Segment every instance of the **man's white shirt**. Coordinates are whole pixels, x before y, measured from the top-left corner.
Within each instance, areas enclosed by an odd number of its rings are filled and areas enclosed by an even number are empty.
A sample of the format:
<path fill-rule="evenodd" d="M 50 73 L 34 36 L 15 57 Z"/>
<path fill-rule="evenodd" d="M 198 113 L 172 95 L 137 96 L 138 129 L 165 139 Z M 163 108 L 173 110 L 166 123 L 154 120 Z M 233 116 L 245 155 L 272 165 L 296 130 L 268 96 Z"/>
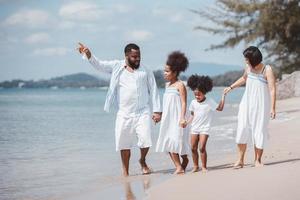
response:
<path fill-rule="evenodd" d="M 115 105 L 119 108 L 119 113 L 124 115 L 133 116 L 147 112 L 151 112 L 150 111 L 152 107 L 152 112 L 161 112 L 161 107 L 160 100 L 153 72 L 141 66 L 133 72 L 129 72 L 125 67 L 125 60 L 118 60 L 106 61 L 98 60 L 93 54 L 89 60 L 94 68 L 102 72 L 112 74 L 109 89 L 107 95 L 105 106 L 105 110 L 109 111 L 111 105 Z"/>

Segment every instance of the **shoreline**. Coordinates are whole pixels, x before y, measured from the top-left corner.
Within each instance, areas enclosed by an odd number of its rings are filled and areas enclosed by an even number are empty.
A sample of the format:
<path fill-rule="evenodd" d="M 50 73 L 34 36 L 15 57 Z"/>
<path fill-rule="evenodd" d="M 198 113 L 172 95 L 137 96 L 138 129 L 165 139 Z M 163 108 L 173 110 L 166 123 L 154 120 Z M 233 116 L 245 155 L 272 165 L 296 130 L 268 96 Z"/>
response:
<path fill-rule="evenodd" d="M 253 154 L 252 145 L 248 146 L 245 159 L 245 166 L 243 169 L 233 170 L 232 165 L 237 158 L 237 154 L 229 154 L 223 159 L 212 161 L 208 161 L 208 166 L 209 172 L 204 174 L 200 172 L 192 174 L 188 172 L 185 175 L 173 177 L 161 183 L 150 188 L 146 194 L 146 199 L 200 199 L 220 199 L 224 200 L 241 199 L 264 199 L 268 198 L 277 199 L 299 199 L 300 191 L 297 186 L 300 179 L 300 148 L 298 147 L 300 142 L 300 134 L 298 134 L 300 127 L 299 119 L 300 117 L 300 97 L 277 101 L 277 107 L 278 119 L 270 122 L 269 130 L 270 138 L 263 156 L 264 167 L 253 168 Z M 286 115 L 288 118 L 281 118 L 282 115 Z"/>

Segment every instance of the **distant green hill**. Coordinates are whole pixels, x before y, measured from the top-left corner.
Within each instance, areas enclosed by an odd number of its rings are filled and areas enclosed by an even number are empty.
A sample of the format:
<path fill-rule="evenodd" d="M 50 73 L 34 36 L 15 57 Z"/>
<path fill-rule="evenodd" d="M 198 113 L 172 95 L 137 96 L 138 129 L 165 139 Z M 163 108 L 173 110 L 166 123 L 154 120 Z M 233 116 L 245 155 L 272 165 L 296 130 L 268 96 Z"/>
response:
<path fill-rule="evenodd" d="M 50 88 L 54 87 L 61 88 L 67 88 L 69 87 L 74 88 L 78 88 L 83 87 L 88 88 L 108 86 L 110 81 L 106 78 L 100 78 L 84 73 L 78 73 L 74 74 L 68 75 L 52 78 L 48 80 L 41 80 L 35 81 L 31 80 L 27 81 L 18 79 L 18 80 L 0 82 L 0 87 L 3 88 Z M 231 71 L 224 74 L 215 76 L 211 76 L 213 80 L 214 86 L 227 86 L 231 84 L 236 80 L 242 75 L 243 71 Z M 154 74 L 158 87 L 165 87 L 165 81 L 163 75 L 163 70 L 155 70 Z M 179 78 L 182 80 L 186 80 L 190 75 L 183 75 Z M 201 75 L 203 73 L 197 73 Z"/>
<path fill-rule="evenodd" d="M 187 80 L 187 78 L 193 74 L 204 75 L 210 76 L 213 80 L 214 86 L 228 86 L 231 84 L 241 76 L 243 72 L 243 68 L 239 66 L 233 65 L 218 64 L 212 63 L 196 62 L 192 62 L 187 69 L 186 72 L 182 73 L 180 77 L 181 80 Z M 163 71 L 161 70 L 155 70 L 154 74 L 156 78 L 157 84 L 160 87 L 165 87 L 165 81 L 163 77 Z"/>
<path fill-rule="evenodd" d="M 18 79 L 19 80 L 5 81 L 0 83 L 0 87 L 5 88 L 15 88 L 19 87 L 26 88 L 52 88 L 50 87 L 64 88 L 69 87 L 74 88 L 87 87 L 85 88 L 95 87 L 99 87 L 108 86 L 109 82 L 107 80 L 103 80 L 91 75 L 84 73 L 76 73 L 78 74 L 74 74 L 63 76 L 52 78 L 48 80 L 43 80 L 35 81 L 31 80 L 27 81 Z"/>
<path fill-rule="evenodd" d="M 182 75 L 189 76 L 193 74 L 206 75 L 211 76 L 215 76 L 226 73 L 226 72 L 233 71 L 243 70 L 243 68 L 242 66 L 232 65 L 221 64 L 211 63 L 197 62 L 193 62 L 191 63 L 190 63 L 188 68 L 187 68 L 186 72 L 182 73 L 184 74 Z"/>
<path fill-rule="evenodd" d="M 214 86 L 229 86 L 239 78 L 243 75 L 244 71 L 245 70 L 241 70 L 237 71 L 230 71 L 225 73 L 225 74 L 214 76 L 212 77 Z"/>
<path fill-rule="evenodd" d="M 243 70 L 239 70 L 241 71 L 230 71 L 223 74 L 214 76 L 209 76 L 212 78 L 214 86 L 228 86 L 232 84 L 235 81 L 242 76 L 243 72 Z M 163 75 L 163 71 L 161 70 L 156 70 L 158 71 L 154 71 L 154 76 L 155 76 L 158 87 L 165 87 L 165 81 Z M 180 79 L 185 81 L 188 79 L 189 75 L 184 74 L 186 75 L 180 75 Z M 196 73 L 199 75 L 205 75 L 207 74 Z"/>

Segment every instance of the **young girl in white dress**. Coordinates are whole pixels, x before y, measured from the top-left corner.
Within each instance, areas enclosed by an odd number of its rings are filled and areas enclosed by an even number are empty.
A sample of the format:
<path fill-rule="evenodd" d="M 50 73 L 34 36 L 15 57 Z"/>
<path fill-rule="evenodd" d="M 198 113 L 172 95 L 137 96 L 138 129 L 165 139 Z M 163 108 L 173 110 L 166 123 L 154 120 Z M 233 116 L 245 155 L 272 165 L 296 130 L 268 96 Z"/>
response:
<path fill-rule="evenodd" d="M 188 138 L 189 135 L 187 130 L 185 129 L 186 125 L 186 117 L 187 97 L 187 93 L 186 88 L 183 82 L 179 80 L 179 74 L 187 69 L 188 65 L 188 60 L 184 54 L 178 51 L 176 51 L 171 53 L 168 57 L 165 67 L 164 72 L 164 77 L 167 82 L 165 92 L 163 98 L 163 110 L 159 136 L 156 147 L 156 152 L 168 152 L 176 168 L 174 174 L 180 174 L 184 173 L 188 163 L 187 155 L 189 151 Z M 180 159 L 181 156 L 182 162 Z"/>
<path fill-rule="evenodd" d="M 194 166 L 192 172 L 196 172 L 200 170 L 199 166 L 199 162 L 198 145 L 199 149 L 202 163 L 202 172 L 207 172 L 207 158 L 206 145 L 210 132 L 211 124 L 213 117 L 213 111 L 222 111 L 224 106 L 225 100 L 225 96 L 223 93 L 220 103 L 218 104 L 211 98 L 210 98 L 205 95 L 212 90 L 213 86 L 212 79 L 207 76 L 192 75 L 188 80 L 187 84 L 189 88 L 193 91 L 195 98 L 190 104 L 189 109 L 191 113 L 191 117 L 189 118 L 188 123 L 191 123 L 191 141 L 192 155 Z"/>
<path fill-rule="evenodd" d="M 257 167 L 263 166 L 261 159 L 267 142 L 268 134 L 268 130 L 269 118 L 274 119 L 276 114 L 275 103 L 276 105 L 276 86 L 274 74 L 271 66 L 263 64 L 262 61 L 263 57 L 259 49 L 253 45 L 244 50 L 243 54 L 245 59 L 246 65 L 245 71 L 242 77 L 241 77 L 230 86 L 224 89 L 225 94 L 242 85 L 246 84 L 245 90 L 239 107 L 237 132 L 236 139 L 239 154 L 238 159 L 234 165 L 234 168 L 243 168 L 244 164 L 244 158 L 248 142 L 251 138 L 254 145 L 254 165 Z"/>

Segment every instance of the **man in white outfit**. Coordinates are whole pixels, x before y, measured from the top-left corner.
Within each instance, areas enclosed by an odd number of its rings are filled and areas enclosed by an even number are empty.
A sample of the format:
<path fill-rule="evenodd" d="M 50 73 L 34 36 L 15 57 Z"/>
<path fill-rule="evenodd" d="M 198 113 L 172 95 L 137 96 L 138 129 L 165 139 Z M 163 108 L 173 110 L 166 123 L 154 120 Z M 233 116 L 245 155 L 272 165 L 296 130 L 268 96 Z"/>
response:
<path fill-rule="evenodd" d="M 104 107 L 105 111 L 109 112 L 111 107 L 117 107 L 118 109 L 115 127 L 115 134 L 116 150 L 120 151 L 123 169 L 123 175 L 128 177 L 129 171 L 130 149 L 136 145 L 140 148 L 141 156 L 139 161 L 142 169 L 142 174 L 148 174 L 151 172 L 146 163 L 146 156 L 152 144 L 151 135 L 152 126 L 151 117 L 155 122 L 159 122 L 161 118 L 161 108 L 159 96 L 154 76 L 151 71 L 140 65 L 140 48 L 135 44 L 127 44 L 124 50 L 125 56 L 125 60 L 116 60 L 108 61 L 98 60 L 87 47 L 80 43 L 79 44 L 79 52 L 99 71 L 112 74 L 111 75 L 110 85 L 108 90 Z M 136 137 L 138 142 L 134 145 Z"/>

